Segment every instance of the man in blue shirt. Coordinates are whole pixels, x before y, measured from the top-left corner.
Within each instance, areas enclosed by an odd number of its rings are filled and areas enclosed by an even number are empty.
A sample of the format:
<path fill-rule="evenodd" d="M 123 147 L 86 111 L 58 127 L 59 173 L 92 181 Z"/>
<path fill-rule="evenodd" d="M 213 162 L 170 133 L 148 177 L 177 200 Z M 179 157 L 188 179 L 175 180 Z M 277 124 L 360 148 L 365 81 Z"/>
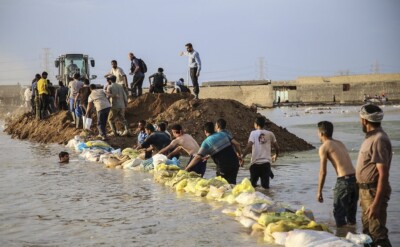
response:
<path fill-rule="evenodd" d="M 202 159 L 209 155 L 210 155 L 216 165 L 216 175 L 221 176 L 227 180 L 231 184 L 236 184 L 236 180 L 239 168 L 239 161 L 237 156 L 232 145 L 228 135 L 224 132 L 215 132 L 214 128 L 214 124 L 211 122 L 207 122 L 204 126 L 204 130 L 206 137 L 201 146 L 197 154 L 187 166 L 184 170 L 189 170 Z"/>

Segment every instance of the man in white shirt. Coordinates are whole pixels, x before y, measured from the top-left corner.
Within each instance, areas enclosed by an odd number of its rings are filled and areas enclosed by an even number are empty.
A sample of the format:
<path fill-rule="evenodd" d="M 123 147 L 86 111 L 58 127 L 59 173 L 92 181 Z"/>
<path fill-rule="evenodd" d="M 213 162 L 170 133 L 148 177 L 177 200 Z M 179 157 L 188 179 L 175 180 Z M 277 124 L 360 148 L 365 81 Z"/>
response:
<path fill-rule="evenodd" d="M 192 44 L 188 42 L 185 46 L 187 51 L 181 53 L 180 55 L 183 56 L 183 55 L 188 56 L 189 65 L 190 73 L 191 78 L 194 89 L 193 90 L 196 99 L 198 99 L 199 91 L 199 87 L 198 78 L 200 74 L 201 68 L 201 62 L 200 57 L 198 52 L 194 50 Z"/>
<path fill-rule="evenodd" d="M 279 153 L 279 147 L 276 140 L 275 135 L 270 131 L 264 129 L 266 120 L 265 121 L 265 117 L 256 117 L 254 124 L 255 130 L 251 132 L 249 138 L 248 143 L 242 155 L 243 161 L 245 157 L 251 149 L 252 153 L 250 171 L 250 179 L 253 187 L 257 186 L 258 179 L 261 178 L 261 186 L 266 189 L 269 189 L 269 177 L 274 178 L 271 169 L 271 162 L 276 161 Z M 273 146 L 276 152 L 274 156 L 271 156 L 271 146 Z"/>
<path fill-rule="evenodd" d="M 73 120 L 72 124 L 76 124 L 76 128 L 80 127 L 79 126 L 79 120 L 81 117 L 81 113 L 79 106 L 79 102 L 75 102 L 75 99 L 79 91 L 83 86 L 83 82 L 81 81 L 80 80 L 80 74 L 76 72 L 73 76 L 74 80 L 70 81 L 68 85 L 69 93 L 68 91 L 69 105 L 69 109 L 71 113 Z"/>
<path fill-rule="evenodd" d="M 111 105 L 104 92 L 102 89 L 96 89 L 96 85 L 92 84 L 90 86 L 91 94 L 89 95 L 88 102 L 88 106 L 86 114 L 86 118 L 88 118 L 90 112 L 93 107 L 96 109 L 97 113 L 97 124 L 99 132 L 99 133 L 98 137 L 102 139 L 102 140 L 106 140 L 107 135 L 106 134 L 106 126 L 108 117 L 111 107 Z"/>
<path fill-rule="evenodd" d="M 112 75 L 116 77 L 116 83 L 121 85 L 123 87 L 126 94 L 127 96 L 128 94 L 128 88 L 127 77 L 122 68 L 121 68 L 117 66 L 117 61 L 112 59 L 111 64 L 112 67 L 110 72 L 104 76 L 106 78 Z"/>

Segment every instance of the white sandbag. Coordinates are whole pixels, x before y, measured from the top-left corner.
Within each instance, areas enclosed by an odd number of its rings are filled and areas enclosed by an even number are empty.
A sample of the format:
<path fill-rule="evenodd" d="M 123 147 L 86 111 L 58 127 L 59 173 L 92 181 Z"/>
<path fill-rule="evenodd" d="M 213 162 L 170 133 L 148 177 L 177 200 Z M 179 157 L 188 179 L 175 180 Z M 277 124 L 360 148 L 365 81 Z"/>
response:
<path fill-rule="evenodd" d="M 256 203 L 262 203 L 273 204 L 273 203 L 272 199 L 265 195 L 260 192 L 256 191 L 257 192 L 244 192 L 238 195 L 235 199 L 236 202 L 243 205 L 250 205 Z"/>
<path fill-rule="evenodd" d="M 288 232 L 276 232 L 272 233 L 272 235 L 275 241 L 275 244 L 284 245 L 285 245 L 286 239 L 288 235 Z"/>
<path fill-rule="evenodd" d="M 83 120 L 84 128 L 85 129 L 90 130 L 90 129 L 92 122 L 92 118 L 85 118 L 85 120 Z"/>
<path fill-rule="evenodd" d="M 224 194 L 227 190 L 231 189 L 230 185 L 228 184 L 226 185 L 224 185 L 218 188 L 218 187 L 211 185 L 209 191 L 207 195 L 207 198 L 222 198 Z"/>
<path fill-rule="evenodd" d="M 237 215 L 235 215 L 236 210 L 231 208 L 226 208 L 222 210 L 222 214 L 223 213 L 233 217 Z"/>
<path fill-rule="evenodd" d="M 153 161 L 154 168 L 155 170 L 157 166 L 162 163 L 165 163 L 168 159 L 165 155 L 161 154 L 157 154 L 152 157 Z"/>
<path fill-rule="evenodd" d="M 243 216 L 247 217 L 248 218 L 252 219 L 256 221 L 258 220 L 261 214 L 259 213 L 257 213 L 251 210 L 252 209 L 252 205 L 247 205 L 249 206 L 244 207 L 242 211 Z"/>
<path fill-rule="evenodd" d="M 85 159 L 85 160 L 93 162 L 99 162 L 99 158 L 106 153 L 108 156 L 109 154 L 105 151 L 101 149 L 87 149 L 82 152 L 82 154 Z"/>
<path fill-rule="evenodd" d="M 355 244 L 363 245 L 364 244 L 369 244 L 373 242 L 370 236 L 365 234 L 354 234 L 350 232 L 348 232 L 346 236 L 346 239 Z"/>
<path fill-rule="evenodd" d="M 238 217 L 238 221 L 245 227 L 247 228 L 251 228 L 254 223 L 255 223 L 257 222 L 249 218 L 243 216 L 239 216 L 241 217 Z"/>
<path fill-rule="evenodd" d="M 135 167 L 140 165 L 142 161 L 141 159 L 135 158 L 137 159 L 132 159 L 128 160 L 121 164 L 122 168 L 125 169 L 131 169 Z"/>
<path fill-rule="evenodd" d="M 121 150 L 119 147 L 118 149 L 112 150 L 111 153 L 115 155 L 121 156 Z"/>
<path fill-rule="evenodd" d="M 104 153 L 99 156 L 99 161 L 100 163 L 104 163 L 104 160 L 109 158 L 112 154 L 110 153 Z"/>
<path fill-rule="evenodd" d="M 289 232 L 285 242 L 285 247 L 296 247 L 300 246 L 305 247 L 316 247 L 316 246 L 320 247 L 324 246 L 325 247 L 354 247 L 355 245 L 351 243 L 341 239 L 338 237 L 328 232 L 322 231 L 306 230 L 302 230 L 296 229 Z"/>
<path fill-rule="evenodd" d="M 66 146 L 67 147 L 71 149 L 75 149 L 74 150 L 79 152 L 80 151 L 78 145 L 82 143 L 81 138 L 79 136 L 75 136 L 73 139 L 69 140 L 69 141 Z"/>

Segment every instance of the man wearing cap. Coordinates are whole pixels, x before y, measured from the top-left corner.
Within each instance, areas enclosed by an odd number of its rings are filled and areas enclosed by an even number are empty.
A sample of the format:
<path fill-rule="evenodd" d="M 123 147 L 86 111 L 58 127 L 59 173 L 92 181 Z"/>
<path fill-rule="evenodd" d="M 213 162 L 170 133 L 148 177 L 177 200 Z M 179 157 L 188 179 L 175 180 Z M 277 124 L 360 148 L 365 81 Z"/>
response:
<path fill-rule="evenodd" d="M 363 233 L 370 235 L 375 246 L 382 246 L 380 247 L 392 246 L 388 237 L 388 230 L 386 227 L 388 200 L 390 199 L 391 189 L 389 182 L 389 173 L 392 157 L 392 147 L 391 142 L 388 136 L 381 127 L 381 122 L 384 115 L 382 109 L 375 105 L 363 105 L 360 112 L 360 120 L 363 130 L 366 134 L 365 139 L 360 148 L 356 169 L 356 177 L 359 187 L 360 202 L 362 210 L 362 217 Z"/>

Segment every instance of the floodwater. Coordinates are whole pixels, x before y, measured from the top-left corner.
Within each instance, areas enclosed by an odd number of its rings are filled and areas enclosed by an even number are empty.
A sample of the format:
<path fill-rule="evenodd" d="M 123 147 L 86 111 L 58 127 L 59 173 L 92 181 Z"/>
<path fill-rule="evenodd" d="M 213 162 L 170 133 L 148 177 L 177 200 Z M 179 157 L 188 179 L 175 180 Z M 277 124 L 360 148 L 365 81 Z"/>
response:
<path fill-rule="evenodd" d="M 101 165 L 84 161 L 71 151 L 71 160 L 69 164 L 61 165 L 57 163 L 57 154 L 67 148 L 57 145 L 45 145 L 12 139 L 1 131 L 0 136 L 0 246 L 273 246 L 262 243 L 262 237 L 253 236 L 233 218 L 225 215 L 220 211 L 229 205 L 209 201 L 189 194 L 173 192 L 168 188 L 154 182 L 150 174 L 125 170 L 106 169 Z M 316 201 L 319 166 L 317 150 L 285 154 L 273 166 L 275 177 L 271 182 L 270 196 L 276 201 L 284 202 L 296 208 L 304 206 L 313 211 L 317 221 L 330 225 L 335 231 L 332 213 L 332 189 L 336 177 L 333 170 L 329 169 L 324 191 L 325 201 L 322 205 Z M 320 145 L 316 135 L 316 122 L 323 120 L 332 121 L 335 126 L 334 137 L 343 141 L 350 150 L 350 154 L 355 164 L 358 150 L 363 138 L 363 134 L 358 122 L 358 107 L 344 107 L 318 110 L 318 113 L 304 107 L 297 108 L 281 108 L 260 111 L 268 118 L 316 146 Z M 400 136 L 398 129 L 400 121 L 400 107 L 388 106 L 384 108 L 386 114 L 383 126 L 392 139 L 394 154 L 390 175 L 393 192 L 388 211 L 388 225 L 393 246 L 400 246 L 400 238 L 398 217 L 400 212 L 399 166 Z M 238 181 L 250 175 L 248 169 L 240 169 Z M 206 173 L 207 178 L 214 176 L 215 171 L 211 166 Z M 355 231 L 360 231 L 361 224 L 359 216 Z"/>

